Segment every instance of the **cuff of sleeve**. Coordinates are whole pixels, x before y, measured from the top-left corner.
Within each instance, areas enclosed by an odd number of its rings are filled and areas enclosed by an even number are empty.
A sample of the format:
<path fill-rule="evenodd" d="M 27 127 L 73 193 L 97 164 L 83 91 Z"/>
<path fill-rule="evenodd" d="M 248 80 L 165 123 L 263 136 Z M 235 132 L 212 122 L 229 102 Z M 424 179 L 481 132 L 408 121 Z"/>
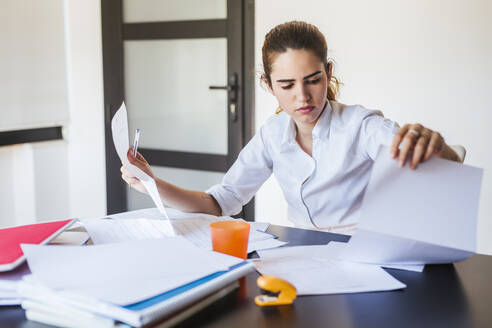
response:
<path fill-rule="evenodd" d="M 222 212 L 222 216 L 229 216 L 234 215 L 238 213 L 242 210 L 242 205 L 240 201 L 229 191 L 222 185 L 218 184 L 213 186 L 204 192 L 208 193 L 215 198 L 220 207 Z"/>

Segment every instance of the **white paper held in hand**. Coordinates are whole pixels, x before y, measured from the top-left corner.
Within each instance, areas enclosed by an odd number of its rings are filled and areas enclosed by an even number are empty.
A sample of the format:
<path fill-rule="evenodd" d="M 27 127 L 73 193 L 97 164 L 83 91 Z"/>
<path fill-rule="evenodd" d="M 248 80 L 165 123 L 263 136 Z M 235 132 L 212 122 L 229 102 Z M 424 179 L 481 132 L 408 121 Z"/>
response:
<path fill-rule="evenodd" d="M 390 158 L 388 148 L 382 147 L 374 162 L 371 177 L 366 189 L 360 212 L 360 222 L 357 230 L 351 238 L 343 255 L 345 259 L 362 262 L 379 264 L 416 265 L 435 263 L 448 263 L 463 260 L 475 253 L 476 245 L 478 207 L 483 170 L 478 168 L 434 157 L 419 166 L 415 171 L 407 167 L 400 168 L 395 160 Z"/>
<path fill-rule="evenodd" d="M 127 152 L 129 148 L 129 140 L 128 119 L 126 107 L 124 101 L 113 117 L 111 124 L 113 140 L 117 153 L 123 165 L 125 165 L 130 172 L 142 182 L 156 206 L 165 218 L 169 220 L 169 217 L 163 205 L 159 195 L 155 181 L 148 175 L 137 167 L 130 163 L 127 158 Z M 172 229 L 171 224 L 169 229 Z"/>

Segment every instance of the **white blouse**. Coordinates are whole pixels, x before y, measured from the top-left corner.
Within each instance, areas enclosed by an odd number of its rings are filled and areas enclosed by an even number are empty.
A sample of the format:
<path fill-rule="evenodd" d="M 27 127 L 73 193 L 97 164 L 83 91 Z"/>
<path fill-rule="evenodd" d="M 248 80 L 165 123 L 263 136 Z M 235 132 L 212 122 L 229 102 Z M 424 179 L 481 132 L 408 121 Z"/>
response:
<path fill-rule="evenodd" d="M 224 176 L 222 183 L 214 186 L 206 191 L 216 199 L 222 210 L 222 215 L 233 215 L 240 212 L 243 205 L 247 203 L 273 172 L 282 190 L 288 205 L 288 218 L 298 227 L 320 229 L 328 229 L 332 227 L 352 225 L 358 222 L 358 214 L 363 194 L 369 179 L 373 161 L 381 145 L 390 145 L 398 126 L 395 122 L 385 119 L 381 112 L 364 108 L 358 105 L 348 106 L 330 100 L 325 107 L 312 132 L 313 138 L 312 157 L 303 151 L 297 142 L 294 121 L 284 112 L 272 116 L 262 126 L 259 131 L 241 151 L 236 161 Z"/>

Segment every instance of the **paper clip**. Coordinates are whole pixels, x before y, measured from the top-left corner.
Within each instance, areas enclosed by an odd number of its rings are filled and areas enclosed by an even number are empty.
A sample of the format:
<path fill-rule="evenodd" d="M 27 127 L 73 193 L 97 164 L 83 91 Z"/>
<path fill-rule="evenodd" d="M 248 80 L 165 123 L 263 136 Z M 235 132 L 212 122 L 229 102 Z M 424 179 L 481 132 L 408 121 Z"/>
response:
<path fill-rule="evenodd" d="M 259 306 L 263 306 L 282 305 L 291 304 L 295 299 L 297 295 L 297 290 L 293 285 L 286 281 L 282 279 L 273 276 L 263 275 L 257 278 L 257 283 L 258 287 L 268 292 L 273 293 L 278 293 L 278 296 L 263 295 L 259 295 L 255 297 L 255 304 Z"/>

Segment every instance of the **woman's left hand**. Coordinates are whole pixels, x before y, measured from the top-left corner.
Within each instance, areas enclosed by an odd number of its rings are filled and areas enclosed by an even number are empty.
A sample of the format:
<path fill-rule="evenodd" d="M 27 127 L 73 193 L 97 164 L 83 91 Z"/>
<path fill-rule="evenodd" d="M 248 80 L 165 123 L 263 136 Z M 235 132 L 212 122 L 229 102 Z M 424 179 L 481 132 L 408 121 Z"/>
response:
<path fill-rule="evenodd" d="M 403 167 L 408 159 L 409 163 L 411 169 L 415 169 L 419 163 L 425 162 L 434 155 L 439 156 L 446 145 L 444 139 L 440 134 L 441 133 L 429 129 L 417 123 L 418 124 L 407 124 L 400 128 L 394 136 L 392 145 L 390 151 L 391 156 L 398 161 L 400 167 Z"/>

